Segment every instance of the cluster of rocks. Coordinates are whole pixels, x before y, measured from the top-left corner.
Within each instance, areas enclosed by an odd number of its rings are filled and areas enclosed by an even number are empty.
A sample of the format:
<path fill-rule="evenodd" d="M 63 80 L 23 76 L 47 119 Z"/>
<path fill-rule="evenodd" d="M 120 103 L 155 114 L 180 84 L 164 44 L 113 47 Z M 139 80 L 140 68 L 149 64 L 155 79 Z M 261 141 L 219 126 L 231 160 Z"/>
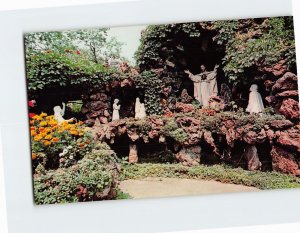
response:
<path fill-rule="evenodd" d="M 242 142 L 245 144 L 243 157 L 245 158 L 249 170 L 257 170 L 261 168 L 260 155 L 258 152 L 259 145 L 267 142 L 272 149 L 263 153 L 269 153 L 272 158 L 272 167 L 276 171 L 297 175 L 300 175 L 300 126 L 286 119 L 267 118 L 261 118 L 255 115 L 245 115 L 242 117 L 230 112 L 221 112 L 211 116 L 201 111 L 194 114 L 179 114 L 172 118 L 160 118 L 152 116 L 142 120 L 133 119 L 129 118 L 125 120 L 114 121 L 107 124 L 96 124 L 93 129 L 93 133 L 96 140 L 104 141 L 109 143 L 114 144 L 116 138 L 127 135 L 130 140 L 129 147 L 129 162 L 134 163 L 138 162 L 138 158 L 139 150 L 137 141 L 141 140 L 145 143 L 155 140 L 159 143 L 166 144 L 167 139 L 173 141 L 171 148 L 168 143 L 169 150 L 173 151 L 178 161 L 186 165 L 196 165 L 200 163 L 202 149 L 201 145 L 203 142 L 210 147 L 212 153 L 222 159 L 224 150 L 231 151 Z M 168 128 L 170 121 L 178 126 L 178 128 Z M 182 139 L 182 135 L 186 136 Z"/>
<path fill-rule="evenodd" d="M 94 124 L 97 119 L 103 124 L 104 124 L 108 123 L 111 119 L 112 115 L 111 114 L 110 98 L 106 93 L 102 91 L 102 92 L 93 93 L 89 95 L 83 96 L 84 104 L 81 111 L 86 117 L 86 124 L 90 126 Z"/>
<path fill-rule="evenodd" d="M 275 110 L 279 113 L 283 115 L 288 119 L 292 120 L 294 122 L 299 122 L 300 118 L 299 103 L 298 88 L 297 77 L 294 73 L 286 72 L 282 77 L 278 79 L 270 89 L 271 89 L 271 93 L 273 94 L 267 97 L 266 98 L 266 99 L 270 105 L 274 107 Z"/>

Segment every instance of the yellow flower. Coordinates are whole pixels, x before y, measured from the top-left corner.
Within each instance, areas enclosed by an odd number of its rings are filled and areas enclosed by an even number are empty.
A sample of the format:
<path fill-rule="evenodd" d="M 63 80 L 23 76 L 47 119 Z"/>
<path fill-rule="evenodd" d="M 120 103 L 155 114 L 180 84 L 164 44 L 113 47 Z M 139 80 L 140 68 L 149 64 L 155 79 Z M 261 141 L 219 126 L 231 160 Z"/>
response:
<path fill-rule="evenodd" d="M 63 127 L 65 130 L 68 130 L 72 127 L 70 125 L 66 125 Z"/>
<path fill-rule="evenodd" d="M 56 121 L 52 120 L 50 122 L 49 120 L 49 125 L 53 126 L 57 126 L 58 125 Z"/>
<path fill-rule="evenodd" d="M 40 133 L 41 138 L 42 137 L 46 137 L 47 133 L 45 132 L 41 132 L 43 133 Z"/>
<path fill-rule="evenodd" d="M 32 118 L 38 121 L 41 121 L 42 119 L 43 118 L 37 115 L 36 115 Z"/>
<path fill-rule="evenodd" d="M 40 124 L 41 127 L 46 126 L 48 123 L 45 121 L 41 121 Z"/>
<path fill-rule="evenodd" d="M 34 137 L 34 141 L 38 141 L 37 142 L 41 140 L 43 138 L 39 135 L 38 135 Z"/>
<path fill-rule="evenodd" d="M 45 139 L 50 140 L 52 139 L 52 136 L 51 135 L 47 135 L 46 134 Z"/>
<path fill-rule="evenodd" d="M 73 135 L 78 135 L 78 131 L 76 130 L 72 130 L 69 132 Z"/>
<path fill-rule="evenodd" d="M 46 117 L 47 115 L 47 114 L 43 112 L 39 115 L 42 117 Z"/>

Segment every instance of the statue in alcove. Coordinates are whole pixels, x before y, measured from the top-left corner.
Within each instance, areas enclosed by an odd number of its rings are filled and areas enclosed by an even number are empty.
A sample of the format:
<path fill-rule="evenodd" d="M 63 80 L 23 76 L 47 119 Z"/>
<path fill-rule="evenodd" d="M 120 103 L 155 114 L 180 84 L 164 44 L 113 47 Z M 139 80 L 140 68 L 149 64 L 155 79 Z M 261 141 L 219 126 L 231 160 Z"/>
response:
<path fill-rule="evenodd" d="M 136 119 L 140 119 L 146 117 L 146 113 L 145 104 L 140 102 L 140 100 L 137 96 L 136 100 L 135 109 L 135 117 Z"/>
<path fill-rule="evenodd" d="M 201 81 L 200 75 L 193 75 L 189 70 L 185 70 L 185 73 L 189 75 L 189 78 L 193 81 L 194 89 L 194 97 L 200 104 L 201 106 L 202 104 L 201 87 L 200 79 Z"/>
<path fill-rule="evenodd" d="M 114 102 L 113 106 L 113 110 L 112 121 L 117 120 L 121 119 L 120 118 L 119 112 L 121 105 L 118 105 L 119 101 L 119 99 L 115 99 Z"/>
<path fill-rule="evenodd" d="M 250 92 L 249 96 L 248 105 L 246 109 L 247 112 L 252 113 L 261 113 L 264 109 L 264 107 L 262 99 L 260 93 L 258 91 L 258 85 L 254 84 L 252 84 L 250 88 Z"/>
<path fill-rule="evenodd" d="M 218 93 L 216 77 L 217 75 L 217 69 L 220 65 L 216 65 L 213 71 L 207 71 L 205 65 L 201 65 L 200 67 L 201 73 L 196 75 L 192 74 L 189 70 L 185 70 L 185 74 L 186 72 L 188 74 L 190 79 L 194 82 L 194 95 L 195 99 L 199 101 L 200 105 L 204 106 L 202 107 L 206 107 L 208 106 L 209 98 L 211 95 L 217 95 Z"/>

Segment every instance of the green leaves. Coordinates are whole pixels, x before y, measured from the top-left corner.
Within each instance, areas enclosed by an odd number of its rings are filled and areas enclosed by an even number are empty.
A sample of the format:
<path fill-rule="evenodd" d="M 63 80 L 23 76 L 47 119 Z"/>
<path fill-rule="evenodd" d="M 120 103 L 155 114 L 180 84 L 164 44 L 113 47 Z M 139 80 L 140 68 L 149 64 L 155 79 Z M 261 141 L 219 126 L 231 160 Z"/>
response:
<path fill-rule="evenodd" d="M 117 71 L 107 68 L 100 64 L 96 64 L 90 61 L 82 59 L 76 54 L 57 53 L 53 51 L 50 52 L 38 52 L 27 58 L 26 65 L 28 89 L 30 95 L 34 95 L 37 91 L 66 86 L 73 87 L 92 87 L 96 85 L 100 85 L 111 80 L 111 75 Z"/>
<path fill-rule="evenodd" d="M 295 51 L 293 25 L 292 17 L 275 17 L 277 18 L 272 18 L 244 20 L 222 21 L 214 22 L 214 28 L 218 33 L 214 39 L 217 43 L 226 47 L 225 56 L 223 59 L 224 71 L 230 81 L 238 81 L 241 79 L 245 79 L 245 70 L 251 67 L 255 67 L 257 71 L 263 67 L 268 66 L 273 66 L 281 60 L 286 60 L 289 67 L 295 66 Z"/>
<path fill-rule="evenodd" d="M 82 201 L 86 201 L 101 200 L 107 198 L 107 194 L 103 191 L 107 189 L 111 190 L 115 189 L 115 185 L 117 177 L 115 170 L 116 162 L 114 155 L 111 154 L 111 150 L 107 149 L 107 145 L 102 144 L 100 149 L 94 149 L 91 153 L 87 155 L 75 165 L 71 167 L 46 171 L 45 173 L 34 176 L 34 199 L 36 204 L 43 204 L 66 203 Z"/>
<path fill-rule="evenodd" d="M 296 61 L 295 54 L 295 49 L 293 23 L 293 17 L 276 17 L 272 18 L 264 18 L 252 19 L 232 20 L 198 23 L 171 24 L 151 26 L 147 27 L 141 39 L 141 44 L 135 55 L 138 64 L 142 70 L 147 70 L 155 68 L 163 68 L 165 59 L 174 58 L 179 55 L 177 48 L 184 45 L 182 43 L 182 38 L 193 38 L 193 40 L 199 38 L 199 43 L 203 34 L 207 33 L 210 35 L 214 35 L 213 40 L 219 47 L 223 47 L 225 51 L 225 55 L 222 60 L 223 70 L 229 81 L 236 82 L 244 81 L 249 82 L 251 78 L 249 73 L 257 75 L 267 66 L 274 66 L 280 61 L 285 60 L 289 70 L 295 68 Z M 250 69 L 251 71 L 247 74 Z"/>
<path fill-rule="evenodd" d="M 148 115 L 161 115 L 163 112 L 162 105 L 161 107 L 160 101 L 162 92 L 163 84 L 162 82 L 154 72 L 150 71 L 144 71 L 136 78 L 134 80 L 136 87 L 136 88 L 140 88 L 144 90 L 145 96 L 144 103 L 145 101 L 145 107 Z"/>

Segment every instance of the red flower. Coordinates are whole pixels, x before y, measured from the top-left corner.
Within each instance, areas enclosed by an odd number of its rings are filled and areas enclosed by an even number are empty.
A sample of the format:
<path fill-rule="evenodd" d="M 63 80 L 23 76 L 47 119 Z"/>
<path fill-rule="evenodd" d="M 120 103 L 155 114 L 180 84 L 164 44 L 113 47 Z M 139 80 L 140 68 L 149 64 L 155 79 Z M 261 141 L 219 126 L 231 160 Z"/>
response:
<path fill-rule="evenodd" d="M 28 106 L 30 107 L 34 107 L 36 105 L 36 101 L 35 100 L 32 100 L 28 101 Z"/>
<path fill-rule="evenodd" d="M 78 50 L 76 50 L 76 54 L 78 54 L 78 55 L 82 53 Z"/>
<path fill-rule="evenodd" d="M 33 113 L 29 113 L 29 118 L 31 118 L 35 116 L 37 114 Z"/>
<path fill-rule="evenodd" d="M 29 107 L 33 107 L 34 105 L 32 101 L 28 101 L 28 105 Z"/>

